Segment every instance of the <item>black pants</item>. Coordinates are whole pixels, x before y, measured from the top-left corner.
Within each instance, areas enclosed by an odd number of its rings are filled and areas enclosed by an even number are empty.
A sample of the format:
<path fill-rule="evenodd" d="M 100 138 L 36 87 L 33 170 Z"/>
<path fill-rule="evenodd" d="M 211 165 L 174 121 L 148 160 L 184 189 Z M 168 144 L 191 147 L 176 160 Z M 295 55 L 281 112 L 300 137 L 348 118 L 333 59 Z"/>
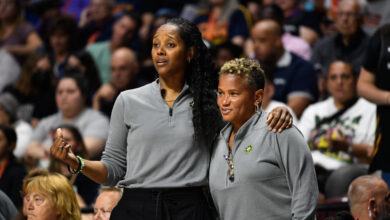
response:
<path fill-rule="evenodd" d="M 125 189 L 122 198 L 112 212 L 110 219 L 117 220 L 127 219 L 136 220 L 210 220 L 215 219 L 212 214 L 211 207 L 205 197 L 201 187 L 194 187 L 192 188 L 157 189 Z"/>

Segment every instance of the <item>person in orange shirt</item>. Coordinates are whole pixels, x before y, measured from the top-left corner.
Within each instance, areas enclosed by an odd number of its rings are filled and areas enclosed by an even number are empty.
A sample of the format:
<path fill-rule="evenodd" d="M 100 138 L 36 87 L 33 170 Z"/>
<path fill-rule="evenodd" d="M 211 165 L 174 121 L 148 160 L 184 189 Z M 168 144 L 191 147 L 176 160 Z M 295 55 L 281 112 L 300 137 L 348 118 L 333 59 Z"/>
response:
<path fill-rule="evenodd" d="M 209 0 L 208 3 L 207 8 L 199 11 L 198 15 L 195 19 L 194 22 L 198 27 L 202 34 L 203 38 L 216 45 L 229 41 L 239 46 L 243 46 L 245 41 L 249 36 L 249 31 L 251 27 L 251 23 L 250 14 L 244 6 L 239 5 L 238 0 L 227 1 L 229 0 Z"/>

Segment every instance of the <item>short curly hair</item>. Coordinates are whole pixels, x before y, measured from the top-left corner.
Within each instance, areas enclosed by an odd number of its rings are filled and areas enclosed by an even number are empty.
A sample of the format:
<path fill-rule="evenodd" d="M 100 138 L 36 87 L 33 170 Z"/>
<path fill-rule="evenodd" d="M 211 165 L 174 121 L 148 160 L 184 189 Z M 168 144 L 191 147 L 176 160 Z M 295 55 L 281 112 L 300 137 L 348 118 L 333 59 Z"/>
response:
<path fill-rule="evenodd" d="M 246 77 L 248 83 L 252 88 L 256 90 L 260 89 L 264 89 L 265 81 L 265 75 L 264 71 L 261 67 L 260 64 L 253 60 L 245 58 L 237 58 L 227 62 L 222 66 L 220 71 L 219 74 L 220 76 L 224 74 L 233 74 L 242 77 Z"/>

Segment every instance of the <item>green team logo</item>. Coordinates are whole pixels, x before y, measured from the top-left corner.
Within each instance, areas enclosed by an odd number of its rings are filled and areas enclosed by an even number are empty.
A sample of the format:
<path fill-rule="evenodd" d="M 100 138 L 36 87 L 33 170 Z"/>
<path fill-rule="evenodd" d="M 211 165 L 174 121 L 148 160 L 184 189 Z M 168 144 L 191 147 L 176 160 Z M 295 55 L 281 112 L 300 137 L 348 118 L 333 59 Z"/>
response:
<path fill-rule="evenodd" d="M 194 100 L 190 101 L 189 105 L 192 109 L 194 106 L 194 101 L 192 101 Z"/>
<path fill-rule="evenodd" d="M 245 149 L 245 153 L 249 154 L 253 149 L 253 146 L 252 145 L 248 145 Z"/>

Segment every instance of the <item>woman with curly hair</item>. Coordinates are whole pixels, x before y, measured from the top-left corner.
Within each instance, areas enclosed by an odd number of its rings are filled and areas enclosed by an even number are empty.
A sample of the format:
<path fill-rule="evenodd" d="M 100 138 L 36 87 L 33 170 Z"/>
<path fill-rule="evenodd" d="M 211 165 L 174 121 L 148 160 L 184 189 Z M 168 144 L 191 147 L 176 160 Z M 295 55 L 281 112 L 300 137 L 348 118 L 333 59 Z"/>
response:
<path fill-rule="evenodd" d="M 223 65 L 220 72 L 218 90 L 218 105 L 223 118 L 228 123 L 221 131 L 215 142 L 215 146 L 212 153 L 210 165 L 209 179 L 210 191 L 216 207 L 221 219 L 227 220 L 286 219 L 315 219 L 315 210 L 317 202 L 318 190 L 313 162 L 309 148 L 298 129 L 294 127 L 281 133 L 272 133 L 265 124 L 266 114 L 260 109 L 264 93 L 265 75 L 259 64 L 252 60 L 242 58 L 229 61 Z"/>
<path fill-rule="evenodd" d="M 213 88 L 213 64 L 201 37 L 201 33 L 194 24 L 180 18 L 175 18 L 158 28 L 153 38 L 152 56 L 154 65 L 159 75 L 156 81 L 139 88 L 122 92 L 116 100 L 111 117 L 110 134 L 101 161 L 93 161 L 85 160 L 71 152 L 70 147 L 61 137 L 61 130 L 57 130 L 58 137 L 50 149 L 52 155 L 68 164 L 72 172 L 80 172 L 97 182 L 107 185 L 117 185 L 124 188 L 124 195 L 111 215 L 111 219 L 212 219 L 210 212 L 201 189 L 208 184 L 207 176 L 210 157 L 210 148 L 212 141 L 223 124 L 216 103 L 216 94 Z"/>

